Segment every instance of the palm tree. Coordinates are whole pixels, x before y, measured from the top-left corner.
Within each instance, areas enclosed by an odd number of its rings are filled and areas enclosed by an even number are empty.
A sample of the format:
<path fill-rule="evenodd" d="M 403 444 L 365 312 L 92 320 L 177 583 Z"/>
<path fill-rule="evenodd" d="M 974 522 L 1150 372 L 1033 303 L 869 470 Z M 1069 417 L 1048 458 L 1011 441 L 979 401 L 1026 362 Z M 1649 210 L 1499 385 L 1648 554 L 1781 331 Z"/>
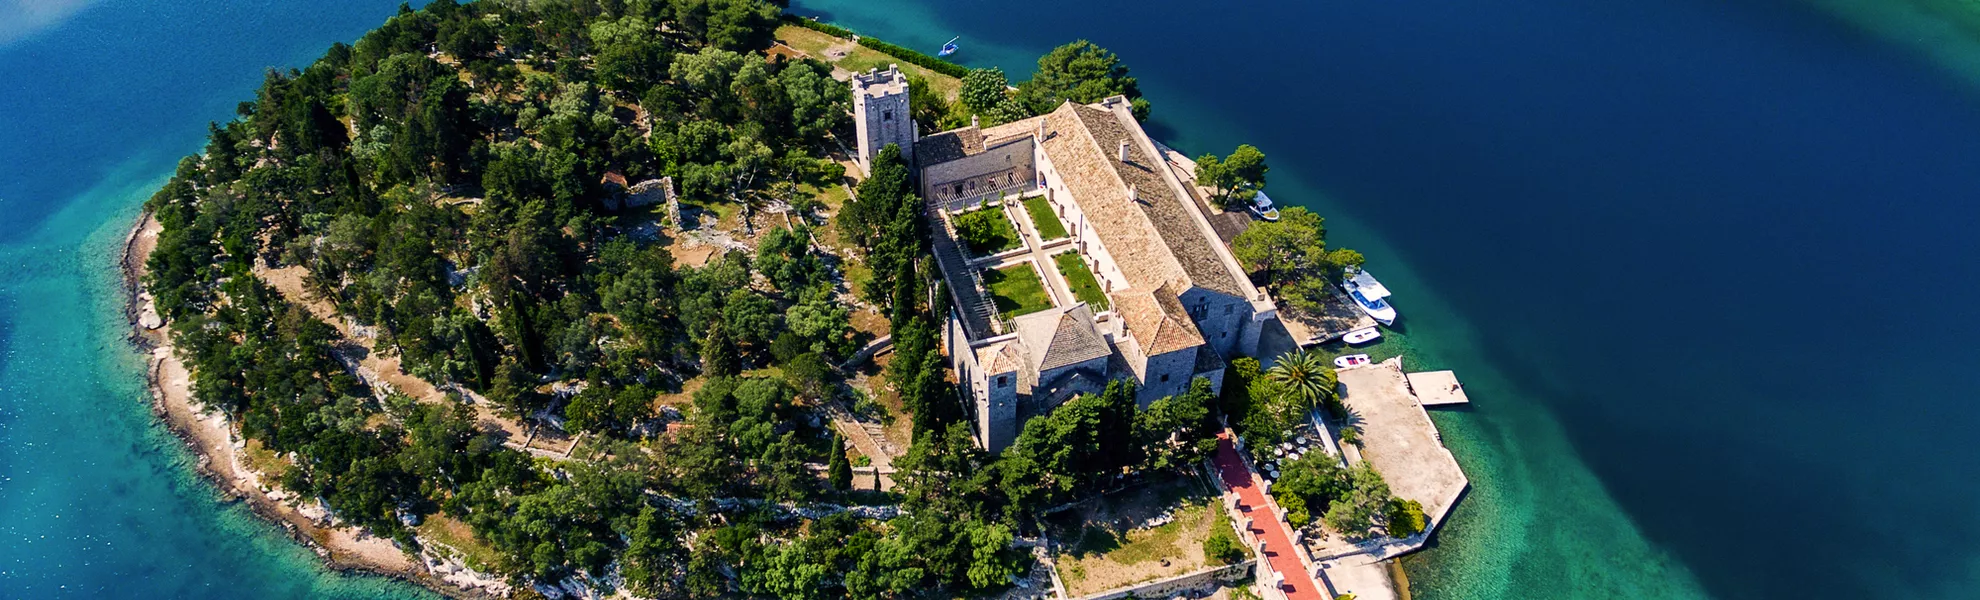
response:
<path fill-rule="evenodd" d="M 1308 408 L 1317 407 L 1323 402 L 1334 397 L 1336 391 L 1337 379 L 1334 371 L 1319 354 L 1302 349 L 1283 355 L 1265 374 L 1267 379 L 1282 384 L 1305 403 Z"/>

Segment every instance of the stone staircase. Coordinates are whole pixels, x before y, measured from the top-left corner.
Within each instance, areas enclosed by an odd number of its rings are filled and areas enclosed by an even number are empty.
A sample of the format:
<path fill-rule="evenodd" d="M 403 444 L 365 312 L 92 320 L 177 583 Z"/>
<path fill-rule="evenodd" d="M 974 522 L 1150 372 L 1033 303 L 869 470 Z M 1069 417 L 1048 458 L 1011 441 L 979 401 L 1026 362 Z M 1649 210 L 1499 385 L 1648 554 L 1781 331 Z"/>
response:
<path fill-rule="evenodd" d="M 927 218 L 936 226 L 932 227 L 933 251 L 962 321 L 966 333 L 971 340 L 979 340 L 996 335 L 997 312 L 993 301 L 986 294 L 979 274 L 972 268 L 950 224 L 930 202 L 927 208 Z"/>

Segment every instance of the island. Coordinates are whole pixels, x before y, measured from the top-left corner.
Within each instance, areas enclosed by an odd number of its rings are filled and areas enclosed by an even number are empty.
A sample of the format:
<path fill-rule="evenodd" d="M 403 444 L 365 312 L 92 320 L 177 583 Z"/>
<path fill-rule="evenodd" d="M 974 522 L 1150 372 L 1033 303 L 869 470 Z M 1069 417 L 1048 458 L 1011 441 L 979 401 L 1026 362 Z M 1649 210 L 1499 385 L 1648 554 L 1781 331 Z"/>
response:
<path fill-rule="evenodd" d="M 1441 443 L 1395 358 L 1340 374 L 1329 364 L 1347 328 L 1364 326 L 1336 284 L 1364 257 L 1326 244 L 1321 218 L 1301 207 L 1262 212 L 1267 163 L 1258 148 L 1187 158 L 1142 128 L 1154 109 L 1117 55 L 1083 40 L 1050 51 L 1030 79 L 1013 84 L 1000 69 L 970 69 L 752 0 L 532 3 L 440 1 L 400 12 L 352 45 L 337 44 L 307 68 L 274 72 L 148 202 L 125 252 L 136 341 L 149 352 L 156 409 L 199 455 L 201 471 L 337 566 L 405 578 L 454 597 L 853 598 L 1395 597 L 1391 557 L 1421 547 L 1467 484 Z"/>

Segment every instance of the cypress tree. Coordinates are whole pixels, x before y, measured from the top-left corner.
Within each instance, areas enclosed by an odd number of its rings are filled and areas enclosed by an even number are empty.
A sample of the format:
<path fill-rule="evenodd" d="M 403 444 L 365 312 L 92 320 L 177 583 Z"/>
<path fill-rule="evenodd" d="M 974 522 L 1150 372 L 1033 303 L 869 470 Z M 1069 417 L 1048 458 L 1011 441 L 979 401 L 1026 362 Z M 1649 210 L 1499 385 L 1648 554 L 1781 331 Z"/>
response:
<path fill-rule="evenodd" d="M 835 490 L 842 492 L 851 490 L 853 476 L 845 445 L 845 440 L 842 435 L 835 433 L 828 465 L 828 478 L 831 485 Z"/>

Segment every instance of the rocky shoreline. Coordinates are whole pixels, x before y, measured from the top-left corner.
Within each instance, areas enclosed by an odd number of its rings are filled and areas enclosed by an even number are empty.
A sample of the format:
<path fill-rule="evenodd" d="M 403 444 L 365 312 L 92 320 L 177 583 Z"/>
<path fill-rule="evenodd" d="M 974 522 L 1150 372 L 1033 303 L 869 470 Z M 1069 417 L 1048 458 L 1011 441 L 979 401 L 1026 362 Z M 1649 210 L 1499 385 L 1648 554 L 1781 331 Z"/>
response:
<path fill-rule="evenodd" d="M 387 576 L 412 583 L 452 598 L 477 599 L 506 597 L 509 585 L 469 572 L 456 561 L 441 561 L 426 553 L 411 557 L 391 540 L 367 535 L 355 527 L 336 525 L 327 515 L 291 504 L 294 495 L 262 485 L 261 476 L 243 463 L 244 448 L 227 417 L 219 414 L 206 415 L 192 398 L 190 374 L 174 353 L 167 328 L 142 284 L 145 262 L 155 246 L 161 227 L 148 209 L 142 213 L 127 235 L 119 266 L 123 275 L 126 317 L 131 329 L 129 340 L 139 352 L 146 354 L 153 413 L 199 457 L 195 470 L 213 483 L 227 501 L 244 501 L 256 515 L 281 528 L 293 539 L 314 551 L 331 570 Z"/>

